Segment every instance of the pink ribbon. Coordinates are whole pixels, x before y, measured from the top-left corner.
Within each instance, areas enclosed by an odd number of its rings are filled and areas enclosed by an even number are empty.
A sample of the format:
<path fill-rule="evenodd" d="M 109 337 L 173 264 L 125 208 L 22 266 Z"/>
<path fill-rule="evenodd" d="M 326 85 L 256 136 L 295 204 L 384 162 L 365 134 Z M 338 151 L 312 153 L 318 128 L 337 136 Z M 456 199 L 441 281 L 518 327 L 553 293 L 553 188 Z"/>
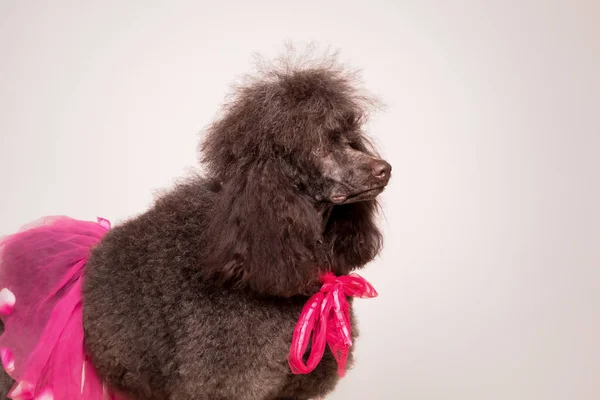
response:
<path fill-rule="evenodd" d="M 328 273 L 322 277 L 323 286 L 320 291 L 311 297 L 304 307 L 293 334 L 292 343 L 288 359 L 289 365 L 293 374 L 307 374 L 313 371 L 322 359 L 327 343 L 336 360 L 338 365 L 338 375 L 342 378 L 345 374 L 349 351 L 352 341 L 349 306 L 347 297 L 372 298 L 378 295 L 376 291 L 370 283 L 357 274 L 353 274 L 337 277 L 332 273 Z M 312 333 L 312 346 L 306 364 L 303 360 L 306 351 Z"/>

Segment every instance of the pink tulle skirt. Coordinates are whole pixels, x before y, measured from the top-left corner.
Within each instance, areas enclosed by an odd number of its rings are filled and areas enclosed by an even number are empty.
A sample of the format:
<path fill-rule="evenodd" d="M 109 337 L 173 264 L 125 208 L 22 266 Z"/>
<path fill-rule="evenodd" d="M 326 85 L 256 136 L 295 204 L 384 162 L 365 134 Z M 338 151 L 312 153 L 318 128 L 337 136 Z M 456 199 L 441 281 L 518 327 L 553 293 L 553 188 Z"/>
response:
<path fill-rule="evenodd" d="M 0 356 L 4 369 L 16 382 L 9 394 L 9 398 L 17 400 L 37 399 L 42 400 L 113 400 L 118 398 L 105 387 L 88 361 L 85 354 L 82 318 L 82 283 L 83 271 L 92 247 L 100 241 L 110 227 L 108 220 L 99 219 L 97 223 L 74 220 L 66 217 L 46 218 L 18 233 L 0 240 L 0 317 L 4 323 L 5 331 L 0 337 Z"/>

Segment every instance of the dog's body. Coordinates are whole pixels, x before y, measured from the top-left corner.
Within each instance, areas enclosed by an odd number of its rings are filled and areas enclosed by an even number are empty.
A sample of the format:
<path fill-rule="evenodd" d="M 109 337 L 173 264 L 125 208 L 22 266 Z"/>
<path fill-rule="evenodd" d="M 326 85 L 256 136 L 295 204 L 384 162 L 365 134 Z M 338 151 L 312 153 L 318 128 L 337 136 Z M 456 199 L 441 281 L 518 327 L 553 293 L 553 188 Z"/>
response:
<path fill-rule="evenodd" d="M 151 399 L 246 400 L 311 399 L 331 391 L 338 379 L 336 364 L 329 352 L 311 375 L 292 375 L 287 362 L 294 327 L 307 297 L 299 296 L 286 299 L 273 297 L 259 298 L 248 292 L 223 287 L 200 277 L 196 270 L 203 260 L 198 257 L 203 246 L 203 233 L 211 203 L 218 200 L 218 193 L 211 191 L 203 181 L 197 181 L 179 189 L 178 193 L 162 200 L 157 207 L 140 217 L 109 232 L 88 263 L 84 295 L 86 340 L 94 365 L 109 384 L 141 400 Z"/>
<path fill-rule="evenodd" d="M 343 276 L 373 260 L 381 248 L 382 239 L 374 220 L 377 204 L 375 198 L 389 182 L 391 166 L 376 156 L 361 128 L 368 100 L 354 89 L 349 76 L 331 62 L 307 67 L 275 69 L 239 89 L 234 99 L 226 106 L 224 116 L 210 127 L 201 150 L 207 175 L 191 179 L 159 198 L 150 210 L 110 230 L 92 252 L 83 276 L 83 320 L 86 350 L 100 377 L 108 386 L 132 400 L 308 400 L 331 393 L 338 380 L 336 361 L 328 351 L 314 371 L 306 375 L 293 375 L 287 361 L 295 325 L 308 298 L 320 290 L 320 277 L 327 272 Z"/>

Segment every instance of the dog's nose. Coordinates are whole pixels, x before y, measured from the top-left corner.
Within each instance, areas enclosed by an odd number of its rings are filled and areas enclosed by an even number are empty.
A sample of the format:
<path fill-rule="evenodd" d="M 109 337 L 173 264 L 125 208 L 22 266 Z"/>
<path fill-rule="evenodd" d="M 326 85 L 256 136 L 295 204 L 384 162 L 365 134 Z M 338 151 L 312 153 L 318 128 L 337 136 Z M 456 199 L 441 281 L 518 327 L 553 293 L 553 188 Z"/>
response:
<path fill-rule="evenodd" d="M 373 176 L 379 180 L 384 180 L 389 179 L 391 172 L 392 169 L 391 165 L 387 162 L 383 160 L 376 160 L 372 165 L 372 172 Z"/>

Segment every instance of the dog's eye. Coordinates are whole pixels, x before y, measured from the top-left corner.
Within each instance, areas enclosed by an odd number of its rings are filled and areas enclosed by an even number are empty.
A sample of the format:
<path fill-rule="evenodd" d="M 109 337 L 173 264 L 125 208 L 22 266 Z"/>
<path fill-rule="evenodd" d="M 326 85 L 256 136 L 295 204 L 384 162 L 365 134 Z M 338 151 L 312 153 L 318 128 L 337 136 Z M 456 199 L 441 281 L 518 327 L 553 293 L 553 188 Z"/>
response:
<path fill-rule="evenodd" d="M 336 131 L 331 133 L 332 144 L 338 147 L 350 147 L 356 149 L 360 147 L 358 141 L 353 137 L 352 132 L 344 131 L 345 132 Z"/>

